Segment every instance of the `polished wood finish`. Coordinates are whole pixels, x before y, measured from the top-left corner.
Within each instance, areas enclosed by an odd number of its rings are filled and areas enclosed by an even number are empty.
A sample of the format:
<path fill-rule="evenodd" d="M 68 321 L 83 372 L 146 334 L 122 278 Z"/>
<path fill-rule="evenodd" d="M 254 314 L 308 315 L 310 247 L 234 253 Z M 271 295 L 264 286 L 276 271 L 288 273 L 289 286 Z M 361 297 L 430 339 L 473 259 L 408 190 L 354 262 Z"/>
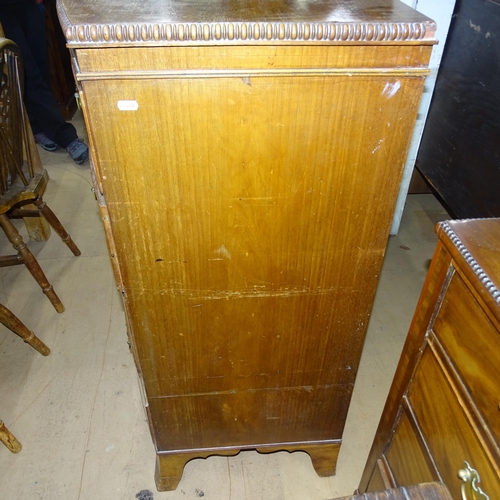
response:
<path fill-rule="evenodd" d="M 339 498 L 335 500 L 452 500 L 450 493 L 444 485 L 437 483 L 428 483 L 388 490 L 362 494 L 349 497 Z"/>
<path fill-rule="evenodd" d="M 427 456 L 422 450 L 420 444 L 420 440 L 413 427 L 409 416 L 403 411 L 399 424 L 398 431 L 395 435 L 391 444 L 384 457 L 384 467 L 389 470 L 387 476 L 391 478 L 390 485 L 395 486 L 403 483 L 402 479 L 409 484 L 415 484 L 428 481 L 431 479 L 438 480 L 439 476 L 435 471 L 432 462 L 429 463 Z"/>
<path fill-rule="evenodd" d="M 470 496 L 471 483 L 462 482 L 458 472 L 469 464 L 480 476 L 477 486 L 492 499 L 500 496 L 500 435 L 499 431 L 500 389 L 500 219 L 442 222 L 437 228 L 439 242 L 400 361 L 359 488 L 363 492 L 379 489 L 381 462 L 389 469 L 392 480 L 385 486 L 402 486 L 425 481 L 440 480 L 447 485 L 454 499 L 487 498 L 479 495 Z"/>
<path fill-rule="evenodd" d="M 223 0 L 216 0 L 208 3 L 203 0 L 172 0 L 167 8 L 161 0 L 150 0 L 144 9 L 144 3 L 137 0 L 127 3 L 127 9 L 123 8 L 123 0 L 100 0 L 92 2 L 91 9 L 87 3 L 76 0 L 60 0 L 58 4 L 59 17 L 67 40 L 71 46 L 127 45 L 131 46 L 159 44 L 175 45 L 226 44 L 237 45 L 295 43 L 315 44 L 356 43 L 395 44 L 402 42 L 434 43 L 435 23 L 396 0 L 358 0 L 354 1 L 336 0 L 323 0 L 294 3 L 283 0 L 267 3 L 251 0 L 229 3 Z"/>
<path fill-rule="evenodd" d="M 15 44 L 5 39 L 0 39 L 0 186 L 0 226 L 17 253 L 13 255 L 0 257 L 0 267 L 21 264 L 25 265 L 53 305 L 57 312 L 64 312 L 64 307 L 34 256 L 9 218 L 11 214 L 16 218 L 43 217 L 58 234 L 75 256 L 80 255 L 80 251 L 55 215 L 42 198 L 48 182 L 48 173 L 42 166 L 22 98 L 22 66 L 20 54 Z"/>
<path fill-rule="evenodd" d="M 90 10 L 81 2 L 62 0 L 57 8 L 72 53 L 91 145 L 96 189 L 118 287 L 123 295 L 131 345 L 139 371 L 150 425 L 158 456 L 156 477 L 158 489 L 174 489 L 188 460 L 213 454 L 235 454 L 241 449 L 307 451 L 319 475 L 333 474 L 409 142 L 433 41 L 434 23 L 398 2 L 229 2 L 177 1 L 165 8 L 163 2 L 149 1 L 147 10 L 137 2 L 97 1 Z"/>
<path fill-rule="evenodd" d="M 370 485 L 372 490 L 376 492 L 386 490 L 388 486 L 393 484 L 390 478 L 383 474 L 385 469 L 381 463 L 379 466 L 375 468 L 370 481 Z M 355 492 L 358 493 L 358 491 Z"/>

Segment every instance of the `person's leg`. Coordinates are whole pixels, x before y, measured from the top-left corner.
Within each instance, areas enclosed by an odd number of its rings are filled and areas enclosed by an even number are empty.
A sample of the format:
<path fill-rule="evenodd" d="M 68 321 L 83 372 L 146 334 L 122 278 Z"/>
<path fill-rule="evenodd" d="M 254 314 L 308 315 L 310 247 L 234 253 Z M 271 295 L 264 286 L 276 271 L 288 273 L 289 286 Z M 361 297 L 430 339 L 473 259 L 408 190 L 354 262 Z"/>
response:
<path fill-rule="evenodd" d="M 66 123 L 59 107 L 50 89 L 50 78 L 49 74 L 44 12 L 34 3 L 28 0 L 17 4 L 13 4 L 9 13 L 3 13 L 1 21 L 6 37 L 11 39 L 18 45 L 22 55 L 25 74 L 25 103 L 34 134 L 42 132 L 50 139 L 63 148 L 67 148 L 77 137 L 76 130 L 72 124 Z"/>
<path fill-rule="evenodd" d="M 14 4 L 13 6 L 3 7 L 0 11 L 0 21 L 6 38 L 12 40 L 19 48 L 21 52 L 25 78 L 29 75 L 32 78 L 36 78 L 36 74 L 38 70 L 36 62 L 32 54 L 25 36 L 24 30 L 18 18 L 18 10 Z M 32 120 L 30 115 L 30 120 L 34 135 L 42 131 Z"/>
<path fill-rule="evenodd" d="M 39 5 L 35 5 L 34 0 L 25 0 L 20 5 L 17 17 L 23 31 L 25 39 L 30 49 L 32 55 L 37 63 L 38 69 L 47 88 L 51 88 L 49 64 L 48 47 L 47 41 L 45 12 L 44 8 Z"/>
<path fill-rule="evenodd" d="M 46 149 L 50 151 L 56 150 L 58 145 L 65 148 L 76 164 L 84 164 L 88 159 L 88 146 L 77 137 L 76 130 L 72 124 L 66 123 L 58 105 L 54 98 L 50 89 L 50 79 L 46 41 L 44 13 L 30 0 L 26 0 L 20 3 L 9 6 L 0 6 L 0 20 L 6 37 L 14 41 L 18 46 L 22 54 L 25 77 L 25 103 L 35 137 L 39 137 L 37 141 Z"/>
<path fill-rule="evenodd" d="M 33 72 L 32 68 L 35 63 L 33 55 L 30 50 L 25 36 L 25 32 L 19 20 L 15 9 L 11 6 L 0 8 L 0 20 L 6 37 L 14 42 L 20 49 L 23 59 L 23 65 L 25 69 L 25 74 L 29 72 Z M 40 143 L 45 150 L 54 151 L 58 149 L 57 144 L 46 137 L 41 128 L 34 117 L 30 116 L 30 123 L 36 142 Z"/>

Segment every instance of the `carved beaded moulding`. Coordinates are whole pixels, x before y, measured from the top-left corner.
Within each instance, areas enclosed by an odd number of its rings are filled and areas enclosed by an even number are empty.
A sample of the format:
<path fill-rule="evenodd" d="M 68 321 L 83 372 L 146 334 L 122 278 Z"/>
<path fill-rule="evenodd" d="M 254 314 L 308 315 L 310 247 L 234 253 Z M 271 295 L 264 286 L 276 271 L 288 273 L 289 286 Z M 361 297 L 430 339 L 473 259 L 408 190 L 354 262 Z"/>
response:
<path fill-rule="evenodd" d="M 500 305 L 500 291 L 491 280 L 471 254 L 460 239 L 453 230 L 453 228 L 445 222 L 440 223 L 440 225 L 443 230 L 457 249 L 484 286 L 495 301 Z"/>
<path fill-rule="evenodd" d="M 164 42 L 226 42 L 231 41 L 251 43 L 284 41 L 285 42 L 393 42 L 422 40 L 426 38 L 426 23 L 420 23 L 269 23 L 241 22 L 204 23 L 129 24 L 79 25 L 72 25 L 62 16 L 62 23 L 66 38 L 69 43 L 82 44 Z"/>

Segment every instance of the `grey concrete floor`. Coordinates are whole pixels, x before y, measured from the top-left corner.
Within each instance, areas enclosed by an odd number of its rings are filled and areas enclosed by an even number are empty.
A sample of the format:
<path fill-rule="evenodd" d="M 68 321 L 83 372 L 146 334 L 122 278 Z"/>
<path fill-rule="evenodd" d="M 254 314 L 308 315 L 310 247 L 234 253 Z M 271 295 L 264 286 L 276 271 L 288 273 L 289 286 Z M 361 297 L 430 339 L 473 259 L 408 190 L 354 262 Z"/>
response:
<path fill-rule="evenodd" d="M 41 156 L 51 178 L 45 198 L 82 250 L 82 256 L 75 259 L 55 234 L 46 242 L 28 243 L 66 307 L 64 314 L 57 314 L 23 266 L 0 269 L 0 302 L 8 307 L 53 350 L 50 356 L 42 357 L 4 327 L 0 325 L 0 417 L 21 442 L 24 448 L 16 456 L 0 445 L 0 498 L 67 500 L 161 499 L 274 500 L 323 500 L 351 494 L 357 486 L 362 472 L 436 242 L 434 225 L 449 217 L 433 195 L 409 195 L 399 235 L 390 238 L 340 452 L 336 476 L 322 479 L 316 475 L 307 454 L 282 452 L 264 455 L 251 451 L 241 452 L 238 456 L 195 459 L 186 465 L 182 481 L 175 492 L 157 493 L 153 479 L 155 455 L 140 397 L 135 367 L 127 346 L 124 315 L 119 295 L 115 287 L 103 231 L 91 185 L 89 168 L 74 165 L 65 152 L 47 153 L 42 151 Z M 0 236 L 1 255 L 11 252 L 8 243 Z M 84 136 L 81 117 L 75 121 Z"/>

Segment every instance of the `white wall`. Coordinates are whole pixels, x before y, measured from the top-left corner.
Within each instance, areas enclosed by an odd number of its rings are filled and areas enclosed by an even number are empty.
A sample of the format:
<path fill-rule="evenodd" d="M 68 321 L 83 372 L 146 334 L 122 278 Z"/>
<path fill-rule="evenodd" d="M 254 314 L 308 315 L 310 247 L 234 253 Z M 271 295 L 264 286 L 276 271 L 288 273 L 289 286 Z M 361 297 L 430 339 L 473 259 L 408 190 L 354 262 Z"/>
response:
<path fill-rule="evenodd" d="M 397 234 L 398 232 L 411 178 L 417 155 L 432 96 L 436 82 L 437 74 L 440 64 L 456 0 L 400 0 L 413 8 L 434 20 L 437 25 L 436 37 L 439 43 L 433 47 L 432 53 L 429 64 L 431 74 L 427 77 L 414 131 L 406 163 L 401 186 L 391 229 L 391 234 Z"/>

